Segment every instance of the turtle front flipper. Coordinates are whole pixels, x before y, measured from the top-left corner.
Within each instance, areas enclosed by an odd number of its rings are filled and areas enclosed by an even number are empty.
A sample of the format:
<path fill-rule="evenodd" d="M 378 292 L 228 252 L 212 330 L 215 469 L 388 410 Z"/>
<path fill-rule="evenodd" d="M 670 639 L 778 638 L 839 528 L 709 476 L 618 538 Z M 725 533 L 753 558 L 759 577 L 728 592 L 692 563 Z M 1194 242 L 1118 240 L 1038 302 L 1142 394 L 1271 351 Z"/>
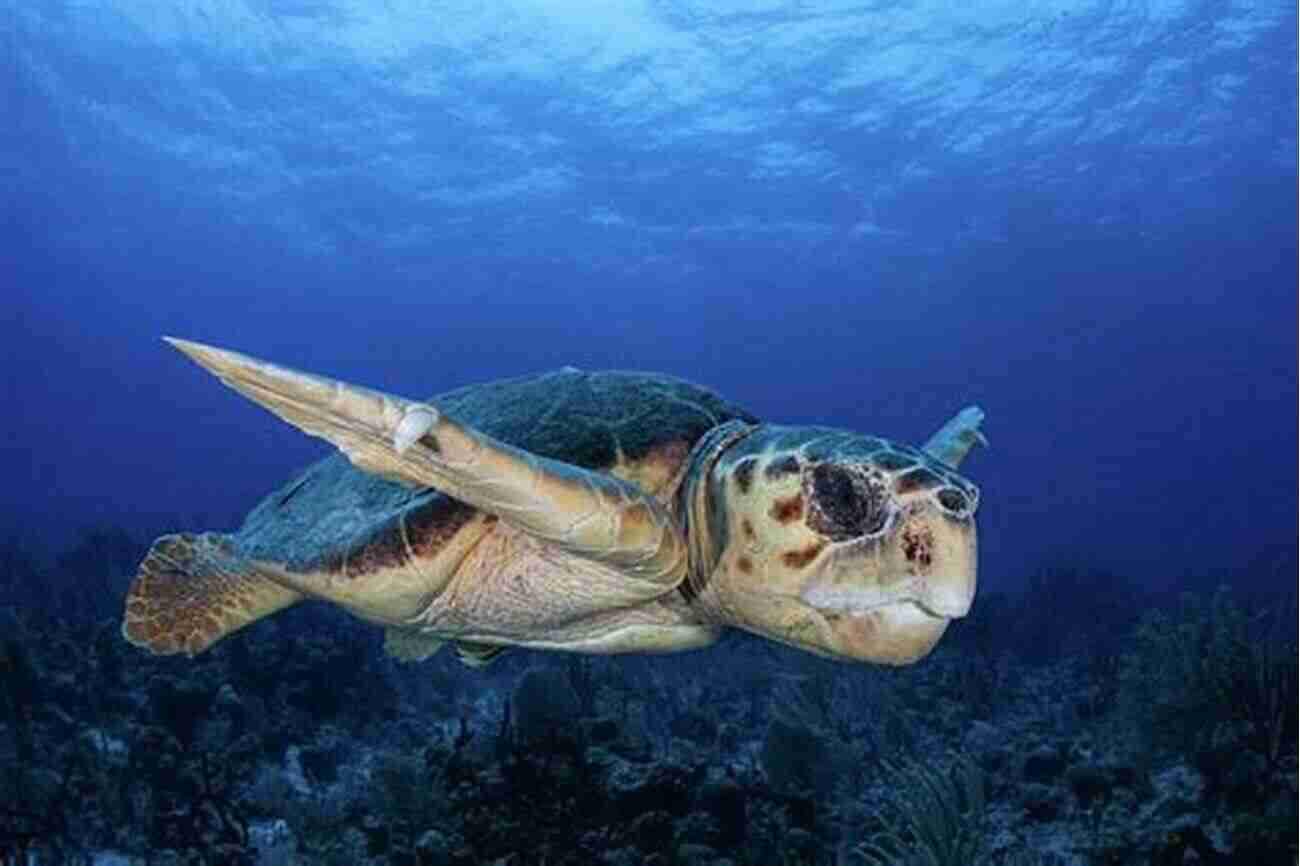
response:
<path fill-rule="evenodd" d="M 607 599 L 611 607 L 655 597 L 676 586 L 686 575 L 687 551 L 684 537 L 666 509 L 648 492 L 614 476 L 541 457 L 498 441 L 443 414 L 435 406 L 289 369 L 233 352 L 170 337 L 167 341 L 233 388 L 300 429 L 335 444 L 358 468 L 413 486 L 432 487 L 453 498 L 493 515 L 564 551 L 607 566 L 628 577 L 624 597 Z"/>
<path fill-rule="evenodd" d="M 958 412 L 927 440 L 921 450 L 951 467 L 957 468 L 977 443 L 988 448 L 988 440 L 979 428 L 985 417 L 984 411 L 976 406 L 968 406 Z"/>

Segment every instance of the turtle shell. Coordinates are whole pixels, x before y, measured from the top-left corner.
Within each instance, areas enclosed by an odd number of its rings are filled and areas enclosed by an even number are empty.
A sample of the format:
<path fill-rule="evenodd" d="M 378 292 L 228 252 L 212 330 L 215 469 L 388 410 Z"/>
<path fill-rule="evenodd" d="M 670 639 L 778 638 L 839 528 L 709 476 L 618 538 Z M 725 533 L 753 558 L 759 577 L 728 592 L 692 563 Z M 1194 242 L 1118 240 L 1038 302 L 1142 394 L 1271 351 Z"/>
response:
<path fill-rule="evenodd" d="M 433 397 L 429 402 L 451 417 L 518 448 L 588 469 L 610 472 L 658 494 L 675 478 L 694 444 L 711 428 L 734 419 L 755 422 L 754 415 L 705 388 L 668 375 L 621 371 L 588 372 L 569 370 L 471 385 Z M 315 462 L 256 506 L 231 540 L 239 551 L 250 558 L 281 563 L 292 572 L 326 571 L 355 575 L 414 556 L 434 553 L 477 514 L 477 510 L 432 488 L 413 488 L 358 470 L 340 453 Z"/>

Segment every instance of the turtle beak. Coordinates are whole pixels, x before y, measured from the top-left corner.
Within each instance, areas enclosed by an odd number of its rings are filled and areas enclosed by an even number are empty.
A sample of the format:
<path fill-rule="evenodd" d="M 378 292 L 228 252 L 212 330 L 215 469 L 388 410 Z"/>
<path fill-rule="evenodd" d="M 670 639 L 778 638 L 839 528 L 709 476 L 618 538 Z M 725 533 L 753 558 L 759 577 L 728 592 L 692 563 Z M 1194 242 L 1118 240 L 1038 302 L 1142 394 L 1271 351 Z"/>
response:
<path fill-rule="evenodd" d="M 834 655 L 859 661 L 891 665 L 904 665 L 913 663 L 927 656 L 938 642 L 946 630 L 950 619 L 933 616 L 915 604 L 894 604 L 865 613 L 825 617 L 828 636 L 826 643 Z"/>
<path fill-rule="evenodd" d="M 939 525 L 931 527 L 936 567 L 930 572 L 920 576 L 914 599 L 916 604 L 931 615 L 951 619 L 963 617 L 970 611 L 977 587 L 977 562 L 976 535 L 973 520 L 958 521 L 945 517 L 935 517 L 932 522 Z"/>
<path fill-rule="evenodd" d="M 825 645 L 835 654 L 859 660 L 891 664 L 909 664 L 927 655 L 952 621 L 969 613 L 977 585 L 976 535 L 973 517 L 958 519 L 930 507 L 920 507 L 899 516 L 883 537 L 872 543 L 848 544 L 831 554 L 799 593 L 801 601 L 816 611 L 824 623 Z"/>

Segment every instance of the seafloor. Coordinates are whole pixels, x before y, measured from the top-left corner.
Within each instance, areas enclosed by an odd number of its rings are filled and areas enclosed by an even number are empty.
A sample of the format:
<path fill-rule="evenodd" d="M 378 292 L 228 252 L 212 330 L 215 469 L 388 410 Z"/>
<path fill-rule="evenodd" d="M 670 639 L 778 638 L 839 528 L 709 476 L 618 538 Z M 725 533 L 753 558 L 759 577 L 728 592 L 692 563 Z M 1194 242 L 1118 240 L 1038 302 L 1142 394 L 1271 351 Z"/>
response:
<path fill-rule="evenodd" d="M 381 634 L 322 606 L 304 606 L 241 632 L 198 659 L 154 658 L 123 643 L 114 617 L 140 547 L 119 530 L 100 527 L 46 562 L 15 541 L 0 549 L 0 864 L 338 864 L 558 866 L 562 864 L 925 864 L 931 866 L 998 864 L 1283 864 L 1296 862 L 1297 599 L 1206 589 L 1163 598 L 1140 594 L 1123 579 L 1079 564 L 1042 566 L 1021 595 L 982 594 L 971 617 L 957 624 L 931 658 L 910 668 L 888 669 L 827 662 L 739 635 L 709 650 L 677 656 L 602 658 L 511 652 L 484 671 L 464 670 L 449 652 L 419 665 L 400 665 L 381 655 Z"/>

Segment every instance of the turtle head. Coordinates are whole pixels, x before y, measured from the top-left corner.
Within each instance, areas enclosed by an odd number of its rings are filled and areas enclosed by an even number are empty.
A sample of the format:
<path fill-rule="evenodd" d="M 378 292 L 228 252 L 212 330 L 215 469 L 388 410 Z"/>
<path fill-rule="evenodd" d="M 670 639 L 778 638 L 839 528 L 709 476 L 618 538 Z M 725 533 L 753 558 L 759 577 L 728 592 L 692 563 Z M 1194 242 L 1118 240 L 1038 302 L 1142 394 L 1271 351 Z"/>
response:
<path fill-rule="evenodd" d="M 955 435 L 950 421 L 923 449 L 829 428 L 760 426 L 720 450 L 692 481 L 690 528 L 693 563 L 684 593 L 720 622 L 819 654 L 849 660 L 905 665 L 926 656 L 952 620 L 968 613 L 976 587 L 976 531 L 974 516 L 979 500 L 978 489 L 954 470 L 969 449 L 953 443 L 983 441 L 977 430 L 983 413 L 967 410 L 965 425 Z"/>

